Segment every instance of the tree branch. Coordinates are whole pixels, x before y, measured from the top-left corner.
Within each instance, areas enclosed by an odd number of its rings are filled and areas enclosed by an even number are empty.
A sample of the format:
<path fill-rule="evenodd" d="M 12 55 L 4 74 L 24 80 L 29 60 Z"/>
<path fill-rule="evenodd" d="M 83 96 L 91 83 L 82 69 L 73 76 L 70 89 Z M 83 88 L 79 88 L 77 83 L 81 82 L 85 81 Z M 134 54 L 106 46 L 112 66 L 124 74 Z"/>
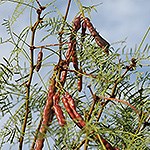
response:
<path fill-rule="evenodd" d="M 21 133 L 22 131 L 19 141 L 19 150 L 23 150 L 22 149 L 24 138 L 26 128 L 28 119 L 28 115 L 30 111 L 29 108 L 29 104 L 30 92 L 30 88 L 33 76 L 33 71 L 35 67 L 34 66 L 34 48 L 35 34 L 37 27 L 41 21 L 42 20 L 40 16 L 42 11 L 42 9 L 39 9 L 37 10 L 38 18 L 36 22 L 31 29 L 32 33 L 31 37 L 30 52 L 30 61 L 31 59 L 30 65 L 30 69 L 28 82 L 26 84 L 26 102 L 25 106 L 26 104 L 25 109 L 26 109 L 24 121 L 22 126 L 22 130 Z"/>

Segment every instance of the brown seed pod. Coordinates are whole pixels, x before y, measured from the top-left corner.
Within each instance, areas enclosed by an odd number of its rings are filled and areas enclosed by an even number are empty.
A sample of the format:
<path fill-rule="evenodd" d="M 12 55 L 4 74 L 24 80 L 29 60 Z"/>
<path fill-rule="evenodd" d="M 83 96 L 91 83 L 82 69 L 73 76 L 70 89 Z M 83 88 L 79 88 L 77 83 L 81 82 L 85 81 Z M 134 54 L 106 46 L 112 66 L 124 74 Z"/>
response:
<path fill-rule="evenodd" d="M 72 48 L 73 44 L 72 42 L 69 42 L 68 47 L 68 49 L 66 53 L 66 59 L 69 60 L 71 55 Z"/>
<path fill-rule="evenodd" d="M 55 105 L 59 103 L 60 99 L 60 92 L 58 90 L 58 93 L 57 91 L 53 97 L 53 104 Z"/>
<path fill-rule="evenodd" d="M 77 32 L 81 27 L 81 16 L 79 16 L 75 18 L 73 22 L 73 31 Z"/>
<path fill-rule="evenodd" d="M 79 114 L 76 112 L 74 103 L 73 100 L 71 105 L 71 100 L 69 104 L 67 97 L 66 99 L 65 95 L 62 99 L 62 100 L 67 112 L 71 118 L 76 124 L 79 128 L 83 128 L 85 126 L 85 122 L 84 121 L 80 115 L 81 114 Z M 73 108 L 75 109 L 72 109 Z"/>
<path fill-rule="evenodd" d="M 77 122 L 77 125 L 81 128 L 83 128 L 85 126 L 85 122 L 82 117 L 76 110 L 75 102 L 71 95 L 67 92 L 65 93 L 65 97 L 68 101 L 66 102 L 70 105 L 69 106 L 71 109 L 74 115 Z"/>
<path fill-rule="evenodd" d="M 82 88 L 82 74 L 78 74 L 78 91 L 81 92 Z M 82 73 L 82 72 L 81 68 L 79 72 Z"/>
<path fill-rule="evenodd" d="M 61 72 L 61 76 L 60 83 L 62 83 L 62 85 L 65 81 L 67 76 L 67 70 L 65 70 Z"/>
<path fill-rule="evenodd" d="M 82 125 L 80 123 L 78 119 L 77 121 L 77 118 L 74 113 L 70 106 L 69 102 L 68 104 L 68 99 L 63 96 L 62 99 L 62 101 L 67 112 L 71 118 L 76 124 L 79 128 L 82 128 Z"/>
<path fill-rule="evenodd" d="M 63 60 L 63 63 L 61 65 L 61 72 L 60 76 L 61 74 L 60 79 L 60 83 L 63 85 L 65 83 L 67 75 L 67 71 L 69 64 L 70 63 L 66 61 L 68 60 Z"/>
<path fill-rule="evenodd" d="M 51 81 L 48 91 L 48 100 L 49 98 L 52 99 L 55 93 L 55 88 L 56 80 L 52 78 Z"/>
<path fill-rule="evenodd" d="M 69 102 L 69 105 L 72 110 L 76 110 L 75 102 L 71 95 L 67 92 L 65 94 L 65 99 L 66 97 L 68 104 Z"/>
<path fill-rule="evenodd" d="M 69 102 L 68 104 L 68 99 L 63 96 L 62 99 L 62 101 L 67 112 L 70 116 L 72 120 L 76 119 L 74 114 L 71 108 L 70 107 Z"/>
<path fill-rule="evenodd" d="M 91 34 L 94 38 L 98 46 L 100 46 L 103 50 L 104 48 L 104 52 L 108 54 L 109 54 L 109 49 L 108 49 L 110 45 L 104 38 L 102 38 L 93 26 L 92 23 L 91 23 L 89 18 L 84 18 L 84 22 L 85 22 Z"/>
<path fill-rule="evenodd" d="M 76 71 L 77 69 L 78 71 L 78 63 L 76 51 L 75 46 L 72 51 L 72 59 L 73 65 Z"/>
<path fill-rule="evenodd" d="M 73 22 L 73 33 L 70 38 L 72 43 L 73 43 L 72 46 L 72 52 L 71 53 L 73 65 L 76 71 L 77 69 L 78 71 L 78 63 L 76 51 L 76 39 L 75 35 L 77 31 L 81 28 L 81 16 L 79 16 L 75 18 Z"/>
<path fill-rule="evenodd" d="M 50 85 L 48 90 L 48 94 L 46 102 L 43 113 L 41 126 L 40 127 L 39 131 L 41 134 L 39 135 L 45 135 L 47 131 L 47 127 L 49 126 L 49 122 L 51 122 L 53 117 L 53 109 L 52 111 L 53 103 L 53 98 L 55 91 L 55 86 L 56 80 L 55 82 L 55 77 L 52 77 L 50 80 Z M 44 136 L 38 136 L 37 140 L 36 141 L 36 145 L 35 149 L 37 150 L 41 150 L 44 144 L 43 144 L 45 139 Z"/>
<path fill-rule="evenodd" d="M 61 108 L 58 104 L 57 104 L 53 106 L 53 109 L 56 115 L 56 117 L 60 126 L 64 126 L 66 123 L 65 116 L 64 118 L 63 112 Z"/>
<path fill-rule="evenodd" d="M 42 62 L 43 55 L 42 48 L 38 54 L 38 57 L 36 67 L 36 71 L 38 72 L 40 70 Z"/>
<path fill-rule="evenodd" d="M 74 60 L 71 60 L 75 63 L 73 63 L 77 69 L 77 65 L 76 61 L 77 63 L 76 48 L 76 35 L 77 31 L 81 28 L 81 16 L 79 16 L 75 18 L 73 22 L 73 26 L 71 35 L 70 36 L 70 41 L 68 45 L 68 49 L 66 53 L 66 58 L 69 63 L 71 56 L 74 57 L 72 59 Z"/>
<path fill-rule="evenodd" d="M 87 26 L 85 22 L 85 20 L 82 24 L 82 28 L 81 37 L 81 42 L 83 43 L 85 39 L 86 30 Z"/>

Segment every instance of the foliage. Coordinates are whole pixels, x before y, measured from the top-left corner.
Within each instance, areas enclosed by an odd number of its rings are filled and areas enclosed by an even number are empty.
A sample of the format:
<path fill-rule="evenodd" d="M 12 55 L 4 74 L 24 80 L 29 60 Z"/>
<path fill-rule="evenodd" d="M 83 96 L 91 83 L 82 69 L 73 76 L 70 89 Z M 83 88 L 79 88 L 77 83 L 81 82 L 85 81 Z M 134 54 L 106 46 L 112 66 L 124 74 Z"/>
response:
<path fill-rule="evenodd" d="M 63 16 L 55 5 L 55 1 L 48 3 L 30 0 L 20 1 L 11 0 L 8 2 L 14 2 L 15 8 L 10 19 L 5 19 L 3 23 L 9 36 L 7 39 L 0 38 L 0 44 L 12 44 L 13 48 L 9 57 L 4 59 L 4 63 L 0 63 L 0 116 L 1 120 L 0 143 L 1 148 L 6 145 L 14 148 L 19 145 L 19 149 L 23 149 L 23 147 L 34 148 L 36 141 L 45 140 L 44 149 L 80 149 L 80 147 L 86 149 L 109 149 L 105 144 L 103 138 L 111 145 L 120 149 L 129 150 L 141 149 L 148 150 L 150 138 L 148 129 L 150 122 L 149 110 L 150 104 L 150 73 L 148 69 L 150 62 L 150 47 L 149 42 L 144 48 L 144 42 L 150 30 L 150 27 L 145 34 L 142 41 L 138 47 L 126 53 L 126 47 L 122 47 L 116 50 L 111 47 L 109 49 L 109 56 L 104 47 L 98 46 L 95 37 L 99 35 L 96 30 L 93 37 L 91 35 L 94 29 L 82 36 L 81 28 L 78 32 L 75 27 L 75 19 L 80 13 L 82 16 L 82 22 L 92 10 L 95 10 L 95 6 L 84 7 L 80 1 L 76 1 L 78 7 L 78 11 L 72 23 L 67 20 L 68 12 L 70 5 L 69 0 L 65 16 Z M 86 124 L 84 127 L 79 128 L 77 120 L 69 116 L 61 100 L 66 90 L 75 101 L 76 110 L 82 117 Z M 53 104 L 49 105 L 48 98 L 55 95 L 49 95 L 60 91 L 60 99 L 57 105 L 60 105 L 66 120 L 67 124 L 62 127 L 59 124 L 53 110 Z M 79 69 L 74 68 L 73 54 L 69 60 L 69 66 L 61 65 L 62 60 L 68 59 L 66 54 L 69 48 L 69 43 L 73 42 L 76 38 L 76 53 Z M 23 15 L 25 10 L 30 11 L 29 17 L 30 25 L 26 27 L 19 33 L 14 31 L 15 26 L 19 18 Z M 43 109 L 46 113 L 46 105 L 50 107 L 48 111 L 49 119 L 47 126 L 42 128 L 44 117 Z M 45 58 L 37 60 L 43 65 L 36 71 L 35 71 L 38 54 L 41 50 Z M 81 75 L 82 77 L 82 92 L 78 91 L 78 82 Z M 61 72 L 67 70 L 67 76 L 63 82 L 61 82 Z M 49 43 L 50 39 L 54 42 Z M 1 1 L 3 3 L 8 1 Z M 56 82 L 54 86 L 53 82 Z"/>

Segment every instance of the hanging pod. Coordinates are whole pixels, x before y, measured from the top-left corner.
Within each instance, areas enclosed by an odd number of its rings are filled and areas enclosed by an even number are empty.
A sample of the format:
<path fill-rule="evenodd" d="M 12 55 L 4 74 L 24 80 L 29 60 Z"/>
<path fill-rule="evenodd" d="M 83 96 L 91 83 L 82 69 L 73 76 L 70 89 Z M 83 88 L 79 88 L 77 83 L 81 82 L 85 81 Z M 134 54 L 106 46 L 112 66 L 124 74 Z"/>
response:
<path fill-rule="evenodd" d="M 36 66 L 36 71 L 38 72 L 40 70 L 42 62 L 43 55 L 42 48 L 38 54 L 38 56 Z"/>

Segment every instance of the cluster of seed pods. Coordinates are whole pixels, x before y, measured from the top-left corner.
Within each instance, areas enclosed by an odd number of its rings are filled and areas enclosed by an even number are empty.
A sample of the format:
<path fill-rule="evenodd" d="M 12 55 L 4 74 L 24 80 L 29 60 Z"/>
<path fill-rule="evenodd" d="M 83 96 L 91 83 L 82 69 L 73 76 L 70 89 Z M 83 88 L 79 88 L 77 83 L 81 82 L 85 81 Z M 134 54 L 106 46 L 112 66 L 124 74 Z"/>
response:
<path fill-rule="evenodd" d="M 85 126 L 85 122 L 82 117 L 76 110 L 75 102 L 71 95 L 67 92 L 66 92 L 64 96 L 63 94 L 62 101 L 67 112 L 73 121 L 77 124 L 79 128 L 83 128 Z M 64 117 L 63 112 L 59 104 L 60 98 L 60 94 L 61 93 L 57 92 L 53 95 L 53 109 L 57 119 L 60 126 L 64 126 L 66 124 L 65 115 Z"/>
<path fill-rule="evenodd" d="M 93 26 L 89 19 L 88 18 L 84 18 L 80 15 L 74 19 L 73 23 L 72 32 L 71 30 L 70 40 L 68 45 L 68 49 L 66 53 L 66 60 L 62 60 L 63 63 L 61 64 L 62 68 L 60 82 L 62 85 L 65 82 L 67 74 L 67 69 L 69 65 L 70 61 L 72 61 L 73 65 L 75 70 L 79 72 L 78 75 L 78 91 L 80 92 L 82 89 L 82 70 L 78 68 L 78 62 L 76 50 L 76 34 L 81 27 L 81 42 L 83 43 L 85 39 L 86 31 L 87 27 L 94 38 L 96 42 L 101 48 L 105 49 L 105 53 L 107 51 L 108 54 L 108 49 L 110 45 L 106 40 L 102 38 Z M 76 123 L 81 129 L 85 124 L 80 114 L 77 113 L 75 106 L 74 101 L 70 95 L 66 92 L 67 93 L 63 96 L 62 100 L 66 110 L 70 116 Z M 63 113 L 58 103 L 55 103 L 53 108 L 59 123 L 62 126 L 66 123 L 64 118 Z M 59 118 L 63 118 L 62 120 Z"/>
<path fill-rule="evenodd" d="M 85 18 L 80 15 L 74 19 L 73 24 L 72 31 L 70 36 L 70 40 L 68 45 L 68 49 L 66 53 L 66 60 L 60 60 L 62 61 L 61 68 L 60 82 L 62 86 L 63 86 L 66 80 L 67 74 L 67 70 L 69 66 L 69 63 L 72 61 L 74 69 L 80 73 L 76 73 L 78 78 L 78 91 L 80 92 L 82 89 L 82 73 L 83 73 L 82 69 L 79 69 L 78 64 L 78 60 L 77 56 L 76 47 L 77 42 L 76 39 L 76 35 L 79 29 L 81 28 L 81 43 L 83 43 L 85 39 L 86 31 L 87 27 L 91 34 L 94 38 L 98 46 L 100 46 L 107 54 L 109 53 L 108 49 L 110 45 L 106 40 L 102 38 L 93 26 L 89 19 Z M 59 105 L 60 97 L 60 92 L 56 91 L 56 81 L 54 77 L 51 77 L 51 82 L 49 87 L 47 99 L 45 107 L 44 106 L 43 118 L 40 129 L 40 133 L 45 134 L 46 132 L 46 128 L 49 124 L 51 117 L 52 119 L 54 112 L 58 121 L 59 125 L 63 127 L 66 123 L 65 117 L 62 110 L 61 106 Z M 72 97 L 68 92 L 64 92 L 66 93 L 62 96 L 62 101 L 67 112 L 71 118 L 80 129 L 82 129 L 86 124 L 84 120 L 81 115 L 77 112 L 74 99 Z M 42 48 L 38 54 L 37 63 L 35 67 L 35 68 L 37 72 L 39 71 L 41 67 L 43 54 L 42 50 Z M 42 148 L 44 139 L 43 137 L 37 139 L 36 144 L 36 148 L 34 149 L 38 150 Z M 112 147 L 105 139 L 101 138 L 103 143 L 107 149 L 108 150 L 116 150 L 118 149 Z"/>
<path fill-rule="evenodd" d="M 68 45 L 68 49 L 66 53 L 66 58 L 69 62 L 70 60 L 71 59 L 72 59 L 73 65 L 76 70 L 78 70 L 78 64 L 76 50 L 76 34 L 81 27 L 81 16 L 79 16 L 75 18 L 73 22 L 72 33 L 71 31 L 70 40 Z"/>
<path fill-rule="evenodd" d="M 51 82 L 48 90 L 48 94 L 46 102 L 43 113 L 42 121 L 40 129 L 39 128 L 40 134 L 37 140 L 36 141 L 36 145 L 35 150 L 41 150 L 43 146 L 44 142 L 44 141 L 45 137 L 44 139 L 43 135 L 46 134 L 47 128 L 48 125 L 49 127 L 49 121 L 52 120 L 53 114 L 53 110 L 51 109 L 53 105 L 53 97 L 55 93 L 55 87 L 56 81 L 54 77 L 52 77 L 50 81 Z"/>
<path fill-rule="evenodd" d="M 81 27 L 81 16 L 79 16 L 75 18 L 73 22 L 73 25 L 69 41 L 68 48 L 66 52 L 66 60 L 63 60 L 63 62 L 66 62 L 62 65 L 61 65 L 64 70 L 62 68 L 61 75 L 60 83 L 63 85 L 66 79 L 67 73 L 67 69 L 69 66 L 71 60 L 73 64 L 73 66 L 77 72 L 79 70 L 78 67 L 78 62 L 76 50 L 76 34 Z"/>
<path fill-rule="evenodd" d="M 79 127 L 79 128 L 83 128 L 85 126 L 85 122 L 82 117 L 76 110 L 75 102 L 71 95 L 70 95 L 67 91 L 63 97 L 62 96 L 62 101 L 67 112 L 71 118 Z"/>
<path fill-rule="evenodd" d="M 62 86 L 65 83 L 67 74 L 67 70 L 71 59 L 72 59 L 73 65 L 76 70 L 78 70 L 78 65 L 76 51 L 76 34 L 79 29 L 80 29 L 81 25 L 81 17 L 79 16 L 80 17 L 76 17 L 73 22 L 72 32 L 70 36 L 70 41 L 68 45 L 68 49 L 66 53 L 66 60 L 61 60 L 60 64 L 61 68 L 60 82 Z M 63 114 L 63 112 L 59 104 L 59 102 L 60 94 L 56 93 L 53 97 L 53 109 L 59 124 L 61 125 L 59 126 L 64 126 L 66 124 L 65 117 Z M 62 100 L 67 111 L 73 120 L 79 120 L 77 124 L 77 126 L 78 124 L 81 128 L 80 121 L 82 125 L 82 118 L 76 111 L 75 107 L 74 105 L 74 109 L 73 109 L 68 102 L 68 98 L 64 96 L 63 96 Z M 65 95 L 67 95 L 66 93 Z M 70 101 L 70 98 L 69 99 Z"/>
<path fill-rule="evenodd" d="M 72 96 L 67 92 L 66 91 L 64 96 L 63 94 L 62 101 L 66 110 L 70 117 L 81 130 L 86 124 L 84 120 L 81 115 L 77 112 L 74 99 L 73 100 Z M 66 123 L 65 118 L 62 111 L 60 106 L 58 104 L 59 100 L 60 96 L 59 98 L 60 95 L 56 93 L 53 97 L 54 104 L 53 108 L 56 115 L 56 117 L 60 126 L 64 126 Z M 114 148 L 109 142 L 102 137 L 100 137 L 102 142 L 103 142 L 104 145 L 107 150 L 119 150 L 118 148 Z M 98 139 L 97 135 L 96 138 Z"/>
<path fill-rule="evenodd" d="M 81 49 L 83 41 L 84 43 L 86 32 L 87 27 L 91 34 L 94 38 L 98 46 L 99 46 L 103 49 L 106 54 L 109 54 L 109 48 L 110 44 L 103 38 L 100 35 L 96 30 L 91 22 L 89 18 L 85 17 L 83 17 L 80 15 L 74 19 L 73 24 L 72 31 L 70 36 L 70 40 L 68 45 L 68 49 L 66 53 L 66 65 L 69 66 L 70 61 L 72 61 L 74 69 L 77 71 L 79 71 L 78 78 L 78 91 L 81 91 L 82 89 L 82 73 L 79 72 L 81 71 L 78 66 L 78 61 L 76 49 L 76 45 L 77 43 L 76 38 L 76 34 L 81 27 Z M 62 71 L 61 80 L 62 84 L 65 80 L 67 75 L 67 71 L 65 70 L 66 71 Z"/>

